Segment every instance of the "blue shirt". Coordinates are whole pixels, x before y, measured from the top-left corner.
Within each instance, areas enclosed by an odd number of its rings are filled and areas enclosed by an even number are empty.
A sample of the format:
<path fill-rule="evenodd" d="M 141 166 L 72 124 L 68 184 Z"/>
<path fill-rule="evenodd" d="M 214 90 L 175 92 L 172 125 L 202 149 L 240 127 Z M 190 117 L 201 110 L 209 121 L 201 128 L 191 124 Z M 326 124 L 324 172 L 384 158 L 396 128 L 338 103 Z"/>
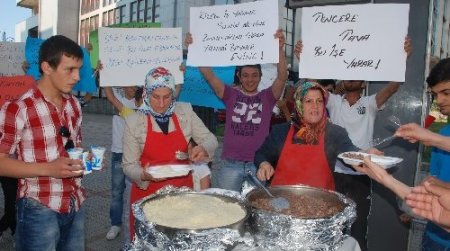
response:
<path fill-rule="evenodd" d="M 445 182 L 450 182 L 450 152 L 449 152 L 433 147 L 431 157 L 430 170 L 430 174 Z M 450 248 L 450 233 L 444 230 L 435 224 L 430 222 L 427 225 L 425 234 L 426 234 L 434 241 L 445 247 Z M 442 128 L 439 133 L 444 136 L 450 137 L 450 125 L 449 125 Z"/>

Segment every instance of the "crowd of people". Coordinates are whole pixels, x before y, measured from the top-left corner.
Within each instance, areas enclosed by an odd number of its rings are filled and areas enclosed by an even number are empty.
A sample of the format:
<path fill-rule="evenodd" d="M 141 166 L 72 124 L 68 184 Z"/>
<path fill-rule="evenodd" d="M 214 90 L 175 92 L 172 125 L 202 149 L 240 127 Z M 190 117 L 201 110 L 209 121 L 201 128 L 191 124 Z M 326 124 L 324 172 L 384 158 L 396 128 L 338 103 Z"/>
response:
<path fill-rule="evenodd" d="M 117 238 L 120 232 L 125 232 L 125 243 L 132 242 L 134 234 L 134 218 L 130 210 L 131 204 L 167 185 L 194 188 L 194 181 L 201 183 L 197 190 L 212 187 L 241 192 L 244 182 L 254 182 L 248 176 L 249 171 L 268 186 L 301 184 L 341 192 L 356 201 L 358 218 L 349 232 L 358 242 L 362 250 L 367 250 L 367 220 L 370 210 L 371 180 L 375 180 L 391 190 L 408 204 L 416 215 L 429 220 L 423 240 L 423 250 L 446 250 L 450 248 L 450 127 L 444 127 L 438 135 L 416 124 L 407 124 L 399 127 L 394 135 L 414 143 L 419 141 L 433 147 L 430 177 L 416 187 L 410 187 L 397 180 L 384 169 L 366 157 L 362 165 L 348 166 L 338 160 L 337 154 L 348 151 L 360 151 L 380 155 L 384 153 L 371 147 L 376 114 L 400 87 L 402 83 L 392 82 L 371 96 L 361 95 L 363 80 L 341 80 L 338 85 L 344 92 L 337 94 L 336 81 L 307 79 L 286 87 L 288 74 L 284 48 L 285 38 L 282 30 L 276 30 L 273 37 L 278 41 L 279 59 L 276 78 L 268 88 L 258 91 L 262 74 L 260 65 L 237 66 L 235 85 L 229 86 L 223 83 L 209 67 L 199 67 L 200 71 L 217 96 L 225 103 L 226 113 L 223 147 L 219 162 L 214 164 L 211 171 L 206 163 L 212 161 L 219 142 L 216 137 L 195 112 L 191 104 L 176 101 L 180 88 L 172 73 L 163 67 L 149 69 L 143 86 L 104 87 L 106 97 L 117 112 L 112 118 L 111 179 L 110 228 L 105 237 L 110 240 Z M 63 36 L 57 35 L 49 38 L 41 46 L 39 56 L 41 79 L 19 99 L 5 104 L 0 111 L 0 177 L 6 200 L 10 202 L 18 198 L 15 207 L 5 202 L 5 215 L 0 222 L 0 234 L 9 227 L 15 236 L 17 250 L 85 250 L 84 218 L 86 193 L 81 184 L 83 164 L 81 160 L 69 158 L 67 149 L 81 146 L 81 131 L 82 115 L 80 101 L 70 92 L 78 80 L 84 54 L 78 44 Z M 431 71 L 427 81 L 442 114 L 450 116 L 450 59 L 442 59 Z M 170 164 L 193 165 L 195 170 L 182 177 L 157 178 L 146 170 L 151 167 Z M 412 53 L 411 39 L 405 38 L 404 49 L 407 56 Z M 302 44 L 300 40 L 295 47 L 296 56 L 300 59 Z M 196 42 L 188 33 L 185 40 L 188 46 Z M 274 106 L 279 107 L 282 115 L 273 115 Z M 123 222 L 123 215 L 129 216 L 129 221 Z M 181 151 L 187 157 L 178 157 Z"/>

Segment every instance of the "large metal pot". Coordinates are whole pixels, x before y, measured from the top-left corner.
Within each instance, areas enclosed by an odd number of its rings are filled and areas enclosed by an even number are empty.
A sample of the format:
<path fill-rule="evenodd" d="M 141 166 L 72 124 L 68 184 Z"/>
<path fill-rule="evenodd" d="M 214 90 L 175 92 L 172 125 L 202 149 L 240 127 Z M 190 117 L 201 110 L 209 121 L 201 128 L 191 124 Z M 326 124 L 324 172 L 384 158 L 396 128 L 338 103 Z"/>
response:
<path fill-rule="evenodd" d="M 249 219 L 250 227 L 258 245 L 266 249 L 289 250 L 336 250 L 342 243 L 344 238 L 343 229 L 351 226 L 356 216 L 355 203 L 350 199 L 339 193 L 322 189 L 305 186 L 276 186 L 268 188 L 274 196 L 301 195 L 306 194 L 324 200 L 332 206 L 340 205 L 344 209 L 334 215 L 320 218 L 315 216 L 298 218 L 275 212 L 271 212 L 257 208 L 252 205 L 252 213 Z M 255 199 L 268 196 L 260 189 L 254 189 L 247 194 L 246 197 L 250 205 Z"/>
<path fill-rule="evenodd" d="M 211 194 L 191 192 L 174 192 L 176 193 L 158 194 L 152 195 L 141 200 L 133 204 L 133 212 L 135 216 L 135 243 L 139 244 L 141 249 L 148 250 L 194 250 L 227 249 L 247 238 L 243 236 L 248 230 L 247 220 L 250 215 L 250 208 L 244 199 L 239 200 L 235 198 L 217 194 Z M 208 198 L 211 197 L 217 198 L 226 202 L 235 203 L 241 207 L 245 212 L 245 216 L 237 222 L 215 228 L 194 229 L 169 227 L 155 224 L 147 220 L 143 209 L 145 204 L 168 197 L 169 196 L 175 197 L 182 196 L 200 196 Z M 197 205 L 200 207 L 203 205 Z"/>
<path fill-rule="evenodd" d="M 244 217 L 238 221 L 227 225 L 221 226 L 218 228 L 224 228 L 238 230 L 242 235 L 245 231 L 245 224 L 250 214 L 250 209 L 248 205 L 244 202 L 242 202 L 234 198 L 215 194 L 208 194 L 192 192 L 186 192 L 182 193 L 179 193 L 160 195 L 155 196 L 147 199 L 141 204 L 140 209 L 143 210 L 144 204 L 151 203 L 157 200 L 163 199 L 167 197 L 191 197 L 189 198 L 198 197 L 210 197 L 217 198 L 225 202 L 237 204 L 245 213 Z M 186 233 L 199 233 L 205 230 L 213 229 L 211 228 L 192 229 L 186 228 L 177 228 L 155 224 L 155 228 L 159 231 L 171 236 L 181 232 Z M 197 205 L 200 207 L 203 205 Z M 145 218 L 144 221 L 148 221 Z"/>

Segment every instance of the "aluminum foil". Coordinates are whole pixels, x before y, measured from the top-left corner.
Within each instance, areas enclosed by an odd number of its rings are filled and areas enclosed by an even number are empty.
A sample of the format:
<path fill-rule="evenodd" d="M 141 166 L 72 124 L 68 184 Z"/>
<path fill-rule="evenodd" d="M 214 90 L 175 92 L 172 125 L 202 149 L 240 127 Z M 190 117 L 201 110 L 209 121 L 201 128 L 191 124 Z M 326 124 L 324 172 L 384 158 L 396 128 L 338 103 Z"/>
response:
<path fill-rule="evenodd" d="M 141 210 L 142 204 L 148 199 L 159 195 L 163 195 L 173 193 L 191 192 L 190 188 L 176 188 L 171 186 L 167 186 L 157 191 L 155 194 L 146 197 L 138 201 L 131 206 L 135 217 L 135 237 L 133 242 L 127 250 L 216 250 L 230 250 L 239 245 L 241 247 L 252 247 L 254 244 L 254 239 L 248 232 L 241 233 L 237 230 L 221 228 L 217 228 L 206 230 L 196 231 L 191 233 L 179 232 L 172 234 L 168 234 L 158 230 L 154 224 L 146 220 L 143 210 Z M 209 189 L 204 192 L 209 193 L 222 195 L 235 198 L 241 201 L 246 199 L 239 194 L 231 191 L 219 189 Z"/>
<path fill-rule="evenodd" d="M 261 210 L 253 210 L 250 220 L 250 228 L 253 232 L 252 235 L 255 240 L 256 246 L 264 250 L 316 250 L 331 251 L 338 250 L 342 245 L 344 240 L 348 236 L 344 234 L 345 230 L 350 228 L 356 217 L 356 204 L 350 199 L 339 193 L 328 191 L 336 194 L 346 205 L 343 211 L 330 218 L 312 219 L 300 219 L 285 215 L 268 213 Z"/>

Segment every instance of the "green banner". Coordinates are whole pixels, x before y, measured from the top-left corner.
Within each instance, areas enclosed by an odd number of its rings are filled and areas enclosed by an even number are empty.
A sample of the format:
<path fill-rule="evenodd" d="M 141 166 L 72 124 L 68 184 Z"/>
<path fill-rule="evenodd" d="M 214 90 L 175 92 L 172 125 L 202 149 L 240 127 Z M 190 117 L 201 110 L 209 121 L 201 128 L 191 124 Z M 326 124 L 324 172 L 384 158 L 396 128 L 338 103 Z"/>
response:
<path fill-rule="evenodd" d="M 92 46 L 92 50 L 90 52 L 90 58 L 92 67 L 95 68 L 97 67 L 97 63 L 99 58 L 99 51 L 98 34 L 98 30 L 97 30 L 90 32 L 89 38 L 89 42 Z M 118 28 L 159 28 L 161 27 L 161 23 L 156 23 L 134 22 L 128 22 L 130 23 L 125 23 L 115 24 L 107 26 L 107 27 Z"/>

